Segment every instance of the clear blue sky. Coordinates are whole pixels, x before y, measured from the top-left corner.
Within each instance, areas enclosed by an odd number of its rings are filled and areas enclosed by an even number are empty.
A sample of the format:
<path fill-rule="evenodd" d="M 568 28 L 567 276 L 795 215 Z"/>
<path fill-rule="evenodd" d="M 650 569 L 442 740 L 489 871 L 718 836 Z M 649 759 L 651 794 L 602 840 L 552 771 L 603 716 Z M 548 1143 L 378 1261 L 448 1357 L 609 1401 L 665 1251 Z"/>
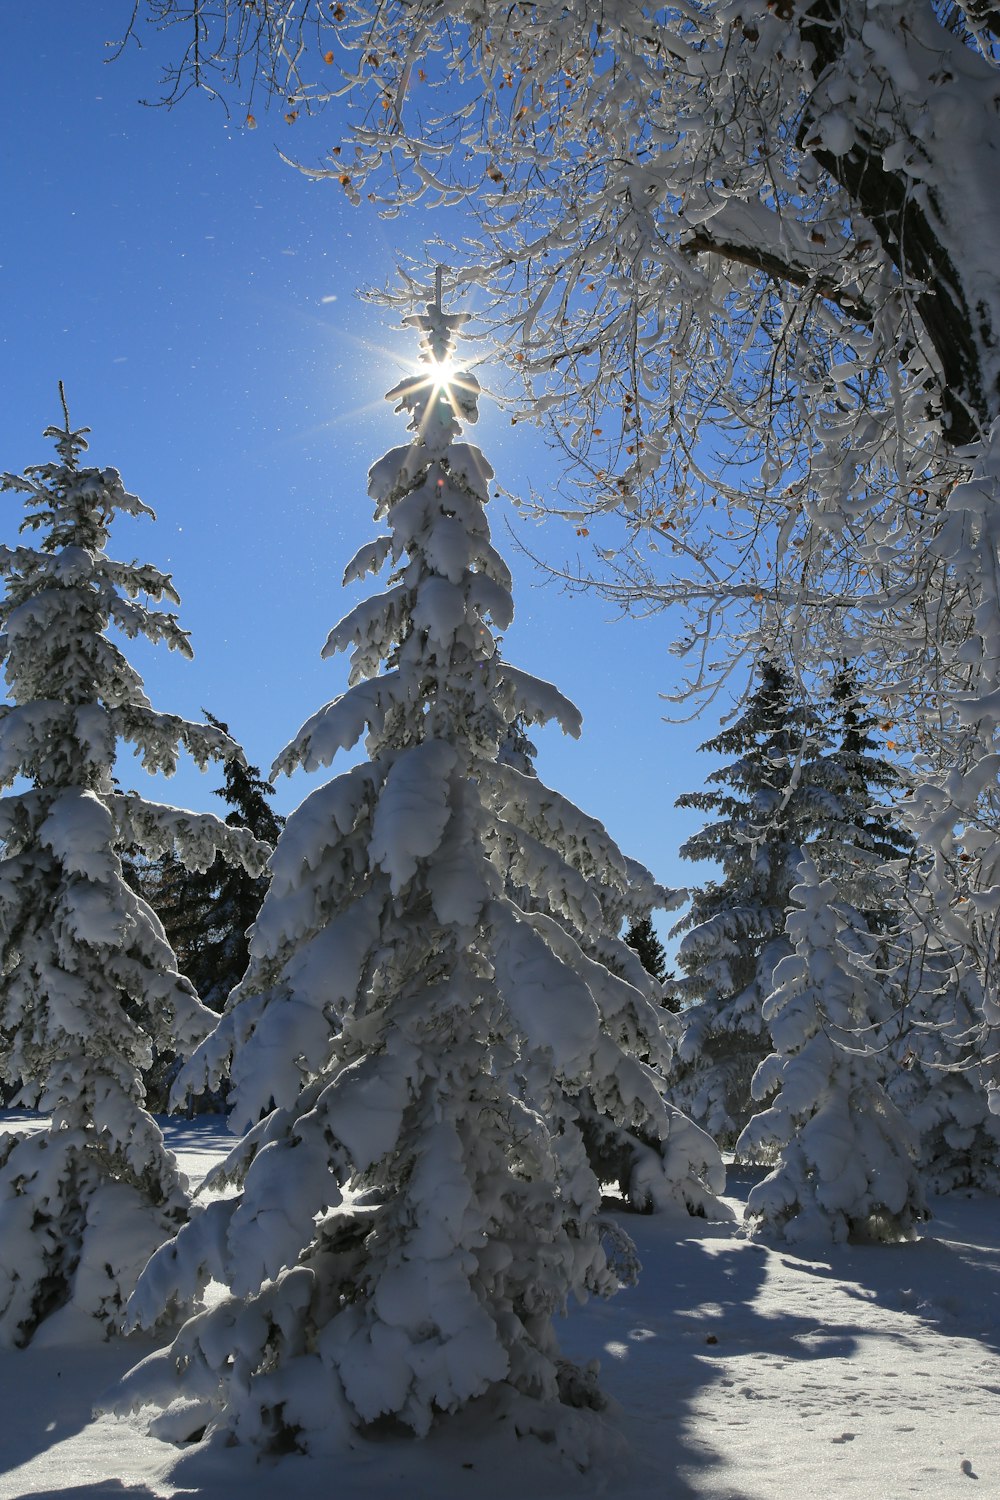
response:
<path fill-rule="evenodd" d="M 374 531 L 365 480 L 371 462 L 408 435 L 383 396 L 416 346 L 388 314 L 357 301 L 356 287 L 386 280 L 435 224 L 427 212 L 384 223 L 365 208 L 351 210 L 337 184 L 311 182 L 279 161 L 275 143 L 314 162 L 337 137 L 337 120 L 289 128 L 276 111 L 251 132 L 200 97 L 171 110 L 143 108 L 138 100 L 158 94 L 156 45 L 108 64 L 104 44 L 126 25 L 132 0 L 90 0 L 51 7 L 9 6 L 4 17 L 5 86 L 0 96 L 0 134 L 6 222 L 0 254 L 0 468 L 16 471 L 51 457 L 41 429 L 59 417 L 57 380 L 65 381 L 73 422 L 92 427 L 91 459 L 120 469 L 125 483 L 157 511 L 157 522 L 118 524 L 109 550 L 172 570 L 196 656 L 192 663 L 142 645 L 127 648 L 157 708 L 197 718 L 202 705 L 229 723 L 251 760 L 265 768 L 306 717 L 345 687 L 343 664 L 319 660 L 326 633 L 352 603 L 339 585 L 345 562 Z M 539 734 L 541 777 L 605 822 L 622 847 L 670 884 L 709 873 L 676 860 L 676 847 L 701 820 L 673 810 L 674 797 L 701 784 L 713 761 L 692 751 L 717 725 L 666 725 L 658 692 L 671 688 L 668 620 L 616 620 L 613 607 L 594 597 L 567 596 L 516 553 L 500 507 L 492 517 L 495 541 L 514 569 L 516 620 L 503 645 L 508 660 L 557 682 L 586 716 L 582 741 L 563 741 L 555 729 Z M 555 462 L 540 439 L 484 401 L 481 420 L 466 436 L 482 445 L 506 488 L 546 490 Z M 221 806 L 209 793 L 222 778 L 187 767 L 152 795 L 196 809 Z M 571 528 L 552 521 L 525 532 L 530 549 L 557 564 L 573 559 L 579 544 Z M 279 780 L 279 807 L 289 811 L 318 779 Z M 20 517 L 15 497 L 3 497 L 0 540 L 12 541 Z M 139 785 L 144 773 L 121 764 L 122 782 Z"/>

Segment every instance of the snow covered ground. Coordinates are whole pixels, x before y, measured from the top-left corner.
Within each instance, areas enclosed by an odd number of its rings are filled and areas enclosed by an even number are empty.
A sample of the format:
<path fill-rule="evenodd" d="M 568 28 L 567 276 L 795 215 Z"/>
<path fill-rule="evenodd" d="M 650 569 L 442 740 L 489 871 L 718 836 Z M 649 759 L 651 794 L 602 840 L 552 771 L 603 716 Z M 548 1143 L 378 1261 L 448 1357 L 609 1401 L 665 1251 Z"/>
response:
<path fill-rule="evenodd" d="M 995 1199 L 951 1197 L 934 1202 L 935 1219 L 919 1243 L 895 1247 L 844 1247 L 806 1257 L 741 1239 L 731 1227 L 626 1215 L 645 1268 L 638 1287 L 572 1312 L 562 1339 L 568 1354 L 601 1360 L 603 1385 L 614 1401 L 604 1457 L 583 1475 L 540 1443 L 484 1432 L 481 1415 L 473 1410 L 420 1443 L 390 1438 L 366 1443 L 336 1465 L 292 1456 L 261 1465 L 240 1449 L 175 1448 L 147 1436 L 139 1422 L 92 1416 L 94 1400 L 154 1344 L 144 1338 L 109 1344 L 60 1341 L 44 1332 L 27 1351 L 0 1351 L 0 1500 L 30 1495 L 100 1500 L 124 1496 L 247 1500 L 412 1497 L 421 1500 L 559 1500 L 607 1495 L 616 1500 L 862 1500 L 1000 1495 L 1000 1206 Z M 169 1133 L 190 1175 L 200 1177 L 228 1139 L 220 1121 L 170 1122 Z M 753 1176 L 734 1170 L 730 1188 L 734 1205 L 744 1201 Z"/>

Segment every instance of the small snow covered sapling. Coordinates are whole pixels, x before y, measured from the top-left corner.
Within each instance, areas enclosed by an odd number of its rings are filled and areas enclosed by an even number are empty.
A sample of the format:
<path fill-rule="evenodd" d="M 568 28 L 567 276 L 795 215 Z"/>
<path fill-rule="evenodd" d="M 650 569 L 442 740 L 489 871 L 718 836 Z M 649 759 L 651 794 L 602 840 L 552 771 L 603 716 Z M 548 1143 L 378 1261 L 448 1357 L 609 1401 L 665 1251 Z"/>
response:
<path fill-rule="evenodd" d="M 773 1171 L 750 1192 L 746 1213 L 748 1226 L 792 1243 L 857 1238 L 892 1240 L 913 1238 L 917 1222 L 927 1216 L 914 1160 L 915 1138 L 883 1087 L 886 1068 L 883 1044 L 892 1008 L 878 971 L 868 965 L 875 943 L 862 916 L 838 903 L 834 881 L 821 878 L 813 861 L 804 857 L 792 896 L 797 905 L 788 915 L 787 932 L 795 950 L 777 965 L 774 990 L 763 1006 L 776 1051 L 762 1062 L 752 1082 L 758 1099 L 778 1090 L 774 1103 L 750 1121 L 737 1142 L 737 1155 L 756 1160 L 778 1157 Z"/>
<path fill-rule="evenodd" d="M 476 419 L 479 383 L 445 365 L 463 318 L 433 306 L 407 320 L 423 334 L 423 368 L 388 394 L 409 416 L 413 440 L 376 462 L 369 487 L 385 530 L 348 565 L 346 582 L 391 567 L 386 590 L 355 607 L 331 632 L 324 655 L 350 651 L 349 689 L 305 723 L 274 769 L 321 768 L 364 736 L 368 758 L 313 792 L 289 818 L 272 858 L 272 882 L 252 935 L 250 968 L 216 1030 L 185 1070 L 202 1087 L 231 1072 L 234 1128 L 247 1131 L 213 1181 L 236 1189 L 212 1201 L 148 1265 L 129 1307 L 131 1326 L 150 1326 L 176 1306 L 196 1304 L 209 1277 L 228 1293 L 188 1319 L 170 1346 L 126 1376 L 115 1409 L 161 1406 L 156 1431 L 182 1439 L 202 1427 L 272 1449 L 332 1449 L 380 1418 L 424 1434 L 437 1416 L 483 1396 L 519 1430 L 544 1431 L 581 1458 L 588 1442 L 573 1408 L 601 1403 L 592 1375 L 561 1358 L 552 1321 L 570 1299 L 611 1293 L 634 1269 L 629 1241 L 601 1213 L 601 1186 L 589 1163 L 583 1127 L 588 1117 L 636 1140 L 635 1191 L 660 1206 L 717 1213 L 722 1164 L 711 1142 L 663 1102 L 655 1065 L 666 1048 L 651 982 L 624 943 L 610 937 L 628 978 L 616 976 L 573 935 L 606 930 L 600 887 L 613 905 L 635 873 L 600 826 L 529 773 L 510 750 L 507 726 L 555 719 L 575 735 L 580 715 L 557 690 L 500 660 L 492 633 L 512 620 L 511 575 L 491 543 L 485 508 L 492 471 L 479 449 L 459 441 L 459 418 Z"/>
<path fill-rule="evenodd" d="M 151 609 L 143 600 L 176 599 L 169 578 L 150 565 L 115 563 L 104 550 L 114 514 L 152 515 L 112 470 L 80 467 L 86 429 L 72 431 L 66 412 L 64 426 L 49 428 L 59 460 L 0 478 L 0 487 L 25 496 L 24 530 L 42 534 L 37 546 L 0 547 L 2 657 L 10 700 L 0 712 L 0 857 L 0 1075 L 22 1104 L 52 1115 L 50 1126 L 0 1137 L 0 1343 L 25 1344 L 43 1318 L 67 1303 L 111 1327 L 151 1252 L 182 1222 L 186 1208 L 184 1183 L 144 1102 L 142 1077 L 156 1047 L 189 1053 L 215 1022 L 178 970 L 159 921 L 123 879 L 120 851 L 135 844 L 155 853 L 169 845 L 194 864 L 209 864 L 219 847 L 261 869 L 268 849 L 213 818 L 185 813 L 116 791 L 112 775 L 118 739 L 134 744 L 149 769 L 171 771 L 182 743 L 200 764 L 233 748 L 219 732 L 152 710 L 139 678 L 107 632 L 109 625 L 192 654 L 174 615 Z"/>

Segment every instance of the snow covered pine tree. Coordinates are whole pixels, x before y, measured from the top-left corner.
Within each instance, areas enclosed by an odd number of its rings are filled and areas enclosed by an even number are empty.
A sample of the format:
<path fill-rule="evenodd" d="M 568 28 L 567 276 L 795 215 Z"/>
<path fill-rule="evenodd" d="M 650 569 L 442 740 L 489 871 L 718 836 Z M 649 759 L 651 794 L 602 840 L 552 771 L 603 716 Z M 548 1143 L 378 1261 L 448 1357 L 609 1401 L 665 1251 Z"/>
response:
<path fill-rule="evenodd" d="M 666 891 L 654 883 L 649 872 L 633 860 L 626 860 L 615 881 L 604 878 L 585 847 L 570 859 L 584 875 L 593 875 L 588 899 L 574 907 L 562 899 L 550 900 L 549 882 L 538 878 L 537 854 L 526 857 L 522 826 L 509 821 L 502 838 L 494 842 L 490 855 L 504 873 L 504 892 L 522 912 L 540 912 L 564 926 L 586 955 L 635 985 L 657 1003 L 663 1004 L 662 966 L 664 954 L 661 946 L 657 973 L 656 939 L 648 912 L 653 907 L 671 908 L 680 904 L 684 893 Z M 590 1164 L 602 1183 L 615 1182 L 633 1207 L 646 1211 L 658 1205 L 656 1183 L 661 1170 L 649 1151 L 657 1152 L 657 1143 L 641 1128 L 627 1128 L 613 1115 L 597 1107 L 589 1091 L 581 1090 L 575 1095 Z M 528 737 L 520 713 L 509 722 L 498 750 L 498 762 L 534 779 L 538 776 L 533 763 L 537 750 Z M 592 849 L 606 842 L 606 832 L 595 823 L 586 844 Z M 671 1016 L 662 1016 L 662 1022 L 672 1041 L 675 1028 Z M 545 826 L 532 834 L 545 840 Z M 661 1047 L 661 1067 L 667 1061 Z"/>
<path fill-rule="evenodd" d="M 80 468 L 86 429 L 71 430 L 64 399 L 65 426 L 48 428 L 60 460 L 0 478 L 0 488 L 23 493 L 28 513 L 21 529 L 45 533 L 38 547 L 0 548 L 0 573 L 6 581 L 0 645 L 11 702 L 0 708 L 0 785 L 30 784 L 0 799 L 0 1077 L 21 1089 L 16 1101 L 51 1114 L 50 1127 L 0 1136 L 0 1343 L 25 1344 L 43 1319 L 67 1303 L 105 1328 L 113 1325 L 145 1261 L 186 1215 L 185 1182 L 144 1104 L 141 1076 L 154 1045 L 189 1052 L 215 1022 L 177 968 L 159 921 L 123 880 L 119 851 L 134 844 L 156 852 L 169 845 L 193 863 L 209 864 L 219 848 L 261 869 L 268 849 L 211 816 L 189 814 L 114 791 L 112 774 L 118 738 L 135 745 L 148 769 L 172 772 L 182 743 L 200 765 L 235 748 L 219 732 L 153 711 L 137 675 L 105 632 L 110 625 L 192 655 L 175 615 L 150 609 L 140 598 L 177 600 L 169 578 L 150 565 L 114 563 L 104 551 L 114 514 L 153 515 L 124 488 L 115 469 Z"/>
<path fill-rule="evenodd" d="M 824 786 L 818 762 L 825 741 L 816 711 L 796 700 L 792 675 L 765 654 L 755 666 L 759 681 L 740 717 L 700 749 L 737 758 L 708 775 L 706 789 L 679 797 L 676 804 L 713 813 L 716 818 L 681 846 L 682 858 L 715 861 L 723 877 L 693 891 L 690 909 L 673 931 L 685 933 L 677 953 L 682 975 L 669 988 L 681 1005 L 680 1032 L 670 1097 L 721 1142 L 730 1148 L 754 1110 L 749 1087 L 756 1068 L 770 1050 L 761 1004 L 771 989 L 776 965 L 791 949 L 785 935 L 785 915 L 802 851 L 839 805 Z"/>
<path fill-rule="evenodd" d="M 949 931 L 953 919 L 934 905 L 925 886 L 911 890 L 911 926 L 894 944 L 900 1002 L 895 1021 L 892 1055 L 898 1065 L 890 1071 L 886 1091 L 919 1136 L 918 1166 L 926 1186 L 937 1194 L 963 1190 L 1000 1194 L 1000 1116 L 989 1108 L 990 1065 L 981 1061 L 982 984 L 973 958 Z M 999 1039 L 994 1032 L 985 1056 L 995 1057 Z"/>
<path fill-rule="evenodd" d="M 864 702 L 853 671 L 844 665 L 834 678 L 825 723 L 830 736 L 836 734 L 839 741 L 812 770 L 813 778 L 831 794 L 827 821 L 819 827 L 810 852 L 822 874 L 833 879 L 840 897 L 862 916 L 869 932 L 883 934 L 898 931 L 904 923 L 903 912 L 911 900 L 906 890 L 915 841 L 902 824 L 900 810 L 891 800 L 900 796 L 905 781 L 899 767 L 886 759 L 877 731 L 888 733 L 892 726 L 882 724 Z"/>
<path fill-rule="evenodd" d="M 823 879 L 812 859 L 804 857 L 791 896 L 796 904 L 787 917 L 787 935 L 795 949 L 775 969 L 775 988 L 762 1007 L 776 1050 L 759 1067 L 753 1079 L 754 1098 L 763 1099 L 779 1088 L 775 1102 L 749 1122 L 737 1142 L 737 1155 L 756 1160 L 778 1157 L 774 1170 L 751 1190 L 746 1211 L 748 1225 L 791 1242 L 843 1241 L 850 1237 L 884 1240 L 913 1238 L 916 1223 L 927 1215 L 913 1159 L 917 1140 L 886 1093 L 884 1042 L 893 1007 L 878 972 L 869 962 L 878 940 L 868 934 L 863 917 L 839 902 L 833 880 Z"/>
<path fill-rule="evenodd" d="M 479 383 L 449 366 L 455 331 L 465 319 L 433 305 L 406 320 L 423 333 L 423 370 L 388 393 L 409 414 L 414 440 L 374 464 L 368 489 L 389 532 L 362 548 L 345 573 L 353 581 L 391 561 L 389 588 L 352 610 L 330 634 L 324 655 L 352 648 L 349 690 L 310 718 L 276 763 L 276 770 L 322 767 L 365 734 L 369 758 L 311 794 L 288 820 L 272 860 L 272 882 L 251 941 L 251 968 L 217 1029 L 186 1070 L 211 1087 L 231 1061 L 236 1127 L 249 1131 L 214 1180 L 235 1182 L 238 1192 L 208 1204 L 150 1263 L 129 1306 L 130 1326 L 149 1326 L 216 1278 L 229 1295 L 188 1319 L 171 1345 L 126 1376 L 115 1409 L 161 1405 L 156 1431 L 182 1440 L 201 1428 L 273 1449 L 334 1449 L 376 1419 L 396 1420 L 422 1436 L 436 1417 L 483 1396 L 520 1431 L 546 1432 L 581 1460 L 591 1427 L 574 1408 L 601 1404 L 593 1376 L 560 1357 L 552 1321 L 571 1298 L 610 1293 L 635 1270 L 629 1241 L 601 1212 L 601 1186 L 588 1164 L 577 1101 L 585 1091 L 593 1108 L 658 1143 L 640 1162 L 646 1194 L 661 1206 L 714 1214 L 723 1171 L 712 1142 L 664 1103 L 654 1067 L 664 1053 L 659 1008 L 644 993 L 645 974 L 632 954 L 629 984 L 586 955 L 569 931 L 600 915 L 595 883 L 620 886 L 628 867 L 602 828 L 553 791 L 497 758 L 508 722 L 556 719 L 575 735 L 580 715 L 555 689 L 499 660 L 489 624 L 504 629 L 512 617 L 510 574 L 491 544 L 484 508 L 492 471 L 479 449 L 459 442 L 459 418 L 476 419 Z M 570 923 L 518 906 L 504 887 L 510 846 L 521 851 L 516 878 Z"/>

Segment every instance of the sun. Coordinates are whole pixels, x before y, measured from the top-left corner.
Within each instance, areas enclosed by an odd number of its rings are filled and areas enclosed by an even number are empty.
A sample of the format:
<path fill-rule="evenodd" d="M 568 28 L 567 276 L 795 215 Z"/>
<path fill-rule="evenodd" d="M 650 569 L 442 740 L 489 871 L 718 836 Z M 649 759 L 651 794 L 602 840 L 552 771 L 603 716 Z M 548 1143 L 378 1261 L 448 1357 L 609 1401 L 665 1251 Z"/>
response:
<path fill-rule="evenodd" d="M 450 359 L 440 361 L 434 360 L 430 362 L 428 371 L 435 393 L 439 392 L 450 387 L 455 381 L 459 373 L 459 368 L 456 362 Z"/>

